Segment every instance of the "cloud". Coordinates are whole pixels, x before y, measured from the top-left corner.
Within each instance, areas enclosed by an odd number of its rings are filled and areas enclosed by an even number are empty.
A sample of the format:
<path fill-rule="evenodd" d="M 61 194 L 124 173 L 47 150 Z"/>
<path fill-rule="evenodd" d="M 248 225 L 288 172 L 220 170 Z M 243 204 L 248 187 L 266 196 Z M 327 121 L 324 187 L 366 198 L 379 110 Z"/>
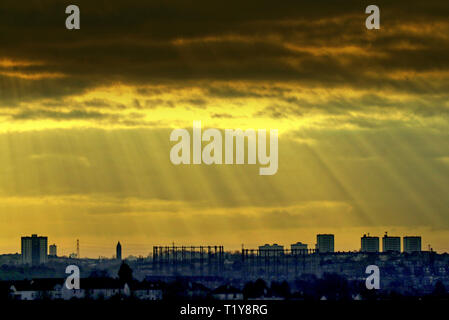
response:
<path fill-rule="evenodd" d="M 110 1 L 107 10 L 102 10 L 89 1 L 81 1 L 82 29 L 72 33 L 64 28 L 64 6 L 54 1 L 33 2 L 25 6 L 6 0 L 1 4 L 0 25 L 2 48 L 0 55 L 0 108 L 11 109 L 5 113 L 7 121 L 54 121 L 62 125 L 71 121 L 90 126 L 111 124 L 132 127 L 148 126 L 165 121 L 180 126 L 183 118 L 191 121 L 195 108 L 204 117 L 229 123 L 253 116 L 253 121 L 270 119 L 277 125 L 289 120 L 301 121 L 302 125 L 324 127 L 337 124 L 341 128 L 358 128 L 373 129 L 387 126 L 416 124 L 448 119 L 449 63 L 446 57 L 449 50 L 449 26 L 445 13 L 448 9 L 436 0 L 431 0 L 432 6 L 415 1 L 406 16 L 403 11 L 404 2 L 379 2 L 382 11 L 382 29 L 368 32 L 364 27 L 364 6 L 357 1 L 313 3 L 306 1 L 288 1 L 275 5 L 268 1 L 251 1 L 244 4 L 233 0 L 224 4 L 212 4 L 202 0 L 188 7 L 183 1 L 166 2 Z M 126 87 L 130 91 L 117 93 L 119 87 Z M 128 113 L 141 114 L 139 118 Z M 174 117 L 182 114 L 176 123 Z"/>
<path fill-rule="evenodd" d="M 446 57 L 449 49 L 447 7 L 435 0 L 425 6 L 419 1 L 407 2 L 401 1 L 377 3 L 382 9 L 382 29 L 373 33 L 363 29 L 364 8 L 357 0 L 336 4 L 330 1 L 313 4 L 307 1 L 290 1 L 274 4 L 269 1 L 250 1 L 243 5 L 238 0 L 220 4 L 198 1 L 188 7 L 184 1 L 165 2 L 109 1 L 107 10 L 102 10 L 92 2 L 81 1 L 83 28 L 76 32 L 69 32 L 63 28 L 64 6 L 56 1 L 31 2 L 26 6 L 7 0 L 2 2 L 0 28 L 2 45 L 0 72 L 1 99 L 21 99 L 70 95 L 118 82 L 136 85 L 185 81 L 220 80 L 293 81 L 305 86 L 347 87 L 416 92 L 447 92 L 449 85 L 448 77 L 437 79 L 429 75 L 417 80 L 412 77 L 403 79 L 389 77 L 396 72 L 411 72 L 448 71 L 449 63 Z M 210 93 L 229 97 L 243 94 L 236 91 L 226 93 L 226 88 Z M 53 79 L 50 75 L 62 75 L 64 79 Z M 406 16 L 403 12 L 404 4 L 408 9 Z"/>
<path fill-rule="evenodd" d="M 230 114 L 224 113 L 215 113 L 211 115 L 213 119 L 214 118 L 226 118 L 230 119 L 234 117 Z"/>
<path fill-rule="evenodd" d="M 110 117 L 110 115 L 98 112 L 92 112 L 80 110 L 62 111 L 37 110 L 36 110 L 24 110 L 14 115 L 11 117 L 15 120 L 43 119 L 63 120 L 84 119 L 102 119 Z"/>

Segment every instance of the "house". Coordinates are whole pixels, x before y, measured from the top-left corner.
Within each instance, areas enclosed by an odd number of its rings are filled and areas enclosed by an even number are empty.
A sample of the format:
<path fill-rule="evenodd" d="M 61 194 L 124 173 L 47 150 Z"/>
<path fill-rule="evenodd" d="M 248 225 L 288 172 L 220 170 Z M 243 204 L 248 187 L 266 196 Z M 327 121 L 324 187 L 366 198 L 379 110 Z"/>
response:
<path fill-rule="evenodd" d="M 199 283 L 195 282 L 189 282 L 187 288 L 186 293 L 188 297 L 194 299 L 201 298 L 205 298 L 209 295 L 210 291 L 210 289 L 203 285 Z"/>
<path fill-rule="evenodd" d="M 131 293 L 129 286 L 120 284 L 119 280 L 108 278 L 90 278 L 80 279 L 81 289 L 68 289 L 65 285 L 65 279 L 56 279 L 40 279 L 16 281 L 11 282 L 10 289 L 10 296 L 16 300 L 35 300 L 48 299 L 52 300 L 89 299 L 104 299 L 106 300 L 116 296 L 129 296 Z"/>
<path fill-rule="evenodd" d="M 0 282 L 0 288 L 14 300 L 44 300 L 42 299 L 57 300 L 86 299 L 99 300 L 107 300 L 116 297 L 129 297 L 133 296 L 140 300 L 161 300 L 163 295 L 162 286 L 162 282 L 154 282 L 144 281 L 142 282 L 134 281 L 130 284 L 122 284 L 118 279 L 108 278 L 84 278 L 80 279 L 80 289 L 68 289 L 65 284 L 66 279 L 58 278 L 53 279 L 41 279 Z M 189 288 L 191 296 L 195 297 L 200 296 L 204 296 L 207 289 L 203 286 L 196 284 L 190 284 Z"/>
<path fill-rule="evenodd" d="M 163 295 L 161 284 L 158 282 L 152 282 L 145 281 L 141 282 L 138 282 L 131 285 L 131 289 L 132 295 L 136 298 L 140 300 L 161 300 Z"/>
<path fill-rule="evenodd" d="M 80 288 L 81 289 L 68 289 L 65 285 L 65 284 L 64 280 L 61 284 L 57 284 L 54 288 L 54 289 L 51 293 L 51 298 L 54 300 L 66 300 L 77 299 L 81 299 L 85 298 L 85 290 Z"/>
<path fill-rule="evenodd" d="M 25 280 L 15 281 L 11 283 L 10 290 L 10 294 L 13 299 L 18 300 L 33 300 L 48 299 L 52 299 L 52 294 L 60 283 L 65 280 L 59 279 L 35 279 L 33 280 Z"/>
<path fill-rule="evenodd" d="M 85 298 L 90 299 L 96 300 L 101 299 L 107 300 L 111 298 L 116 296 L 125 295 L 129 289 L 125 291 L 125 286 L 120 284 L 120 282 L 118 279 L 108 278 L 86 278 L 80 280 L 81 286 L 85 293 Z"/>
<path fill-rule="evenodd" d="M 219 287 L 212 291 L 212 295 L 214 299 L 221 300 L 243 300 L 243 295 L 242 291 L 232 286 L 228 285 L 223 285 Z"/>

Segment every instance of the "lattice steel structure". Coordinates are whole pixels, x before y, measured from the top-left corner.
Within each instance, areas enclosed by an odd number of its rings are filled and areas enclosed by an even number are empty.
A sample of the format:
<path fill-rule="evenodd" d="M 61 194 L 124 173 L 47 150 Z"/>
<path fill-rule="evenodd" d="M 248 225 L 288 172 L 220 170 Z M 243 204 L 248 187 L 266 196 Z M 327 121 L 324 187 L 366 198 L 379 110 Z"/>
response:
<path fill-rule="evenodd" d="M 287 278 L 294 277 L 300 273 L 309 271 L 314 268 L 312 255 L 317 251 L 314 249 L 295 249 L 291 250 L 287 249 L 243 249 L 241 254 L 242 260 L 243 272 L 247 277 L 256 276 L 263 276 L 267 278 L 273 278 L 282 277 Z"/>
<path fill-rule="evenodd" d="M 185 273 L 189 273 L 193 275 L 218 275 L 223 272 L 224 258 L 224 246 L 176 246 L 153 246 L 153 270 L 161 274 Z"/>

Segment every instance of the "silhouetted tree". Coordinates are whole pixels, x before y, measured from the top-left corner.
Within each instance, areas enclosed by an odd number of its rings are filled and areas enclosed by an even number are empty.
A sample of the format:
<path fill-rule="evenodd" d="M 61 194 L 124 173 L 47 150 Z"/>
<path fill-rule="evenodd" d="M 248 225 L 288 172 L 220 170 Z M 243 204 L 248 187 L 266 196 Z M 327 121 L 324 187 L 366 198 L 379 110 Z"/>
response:
<path fill-rule="evenodd" d="M 441 298 L 447 295 L 447 291 L 444 285 L 441 280 L 438 280 L 435 285 L 435 287 L 432 295 L 437 298 Z"/>
<path fill-rule="evenodd" d="M 307 299 L 312 298 L 317 298 L 316 288 L 317 278 L 314 274 L 303 274 L 295 280 L 294 284 L 300 296 L 301 296 Z"/>
<path fill-rule="evenodd" d="M 319 296 L 326 296 L 327 299 L 332 300 L 343 300 L 351 298 L 348 282 L 345 278 L 337 274 L 331 273 L 325 273 L 321 279 L 319 279 L 317 286 L 317 292 Z"/>
<path fill-rule="evenodd" d="M 8 284 L 6 283 L 0 283 L 0 301 L 5 301 L 9 299 L 10 297 L 9 292 L 10 294 L 10 288 Z"/>
<path fill-rule="evenodd" d="M 363 300 L 377 300 L 379 297 L 378 290 L 372 289 L 367 289 L 366 286 L 365 281 L 360 281 L 358 284 L 358 288 L 357 290 L 358 292 L 361 296 Z"/>
<path fill-rule="evenodd" d="M 271 283 L 270 292 L 271 296 L 275 296 L 279 297 L 288 298 L 290 295 L 290 288 L 289 284 L 285 281 L 284 281 L 281 283 L 274 281 Z"/>
<path fill-rule="evenodd" d="M 179 278 L 178 278 L 174 281 L 167 283 L 164 289 L 164 299 L 167 300 L 171 300 L 186 299 L 187 297 L 187 292 L 189 285 L 188 281 L 186 280 L 181 277 Z"/>
<path fill-rule="evenodd" d="M 264 296 L 267 292 L 268 287 L 267 286 L 266 282 L 262 279 L 258 279 L 254 282 L 249 281 L 251 282 L 246 283 L 243 290 L 243 294 L 245 298 L 256 298 Z"/>
<path fill-rule="evenodd" d="M 124 262 L 123 261 L 118 272 L 118 276 L 120 281 L 122 284 L 126 283 L 130 284 L 132 282 L 133 278 L 132 274 L 133 272 L 129 265 Z"/>

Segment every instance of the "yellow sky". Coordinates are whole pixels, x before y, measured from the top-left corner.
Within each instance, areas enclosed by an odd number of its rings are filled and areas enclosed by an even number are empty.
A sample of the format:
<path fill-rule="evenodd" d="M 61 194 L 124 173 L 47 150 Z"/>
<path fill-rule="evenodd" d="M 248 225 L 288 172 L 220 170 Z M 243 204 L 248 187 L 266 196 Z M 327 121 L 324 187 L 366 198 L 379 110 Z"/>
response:
<path fill-rule="evenodd" d="M 6 0 L 0 10 L 9 13 L 0 21 L 0 138 L 0 253 L 20 252 L 20 236 L 35 233 L 47 236 L 66 256 L 75 250 L 76 239 L 80 239 L 82 257 L 113 256 L 116 241 L 122 242 L 125 255 L 148 255 L 154 245 L 223 245 L 229 250 L 275 242 L 287 246 L 300 240 L 314 247 L 316 233 L 335 233 L 337 250 L 358 250 L 363 233 L 381 236 L 387 231 L 392 235 L 422 235 L 423 246 L 449 252 L 449 82 L 447 5 L 431 0 L 434 11 L 416 1 L 405 14 L 400 3 L 381 2 L 382 30 L 368 31 L 364 28 L 365 15 L 358 1 L 346 1 L 337 7 L 331 1 L 319 5 L 300 1 L 280 3 L 274 9 L 271 1 L 212 3 L 202 0 L 186 6 L 182 1 L 168 4 L 110 1 L 105 12 L 87 1 L 80 1 L 84 19 L 81 30 L 67 33 L 60 22 L 65 16 L 54 0 L 47 0 L 25 6 Z M 200 120 L 204 129 L 279 129 L 279 170 L 274 176 L 259 176 L 259 165 L 208 165 L 174 166 L 170 161 L 170 132 L 177 127 L 191 129 L 194 120 Z"/>

